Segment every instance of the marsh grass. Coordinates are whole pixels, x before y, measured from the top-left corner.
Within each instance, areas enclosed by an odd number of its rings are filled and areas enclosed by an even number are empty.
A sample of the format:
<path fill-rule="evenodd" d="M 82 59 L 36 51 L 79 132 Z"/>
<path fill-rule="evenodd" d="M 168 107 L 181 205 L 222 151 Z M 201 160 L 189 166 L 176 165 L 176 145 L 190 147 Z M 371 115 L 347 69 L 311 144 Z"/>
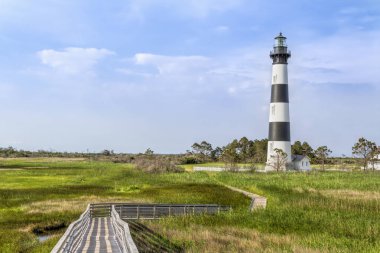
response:
<path fill-rule="evenodd" d="M 64 229 L 54 231 L 55 236 L 40 244 L 32 230 L 39 228 L 53 227 L 62 224 L 66 227 L 78 217 L 88 203 L 95 202 L 145 202 L 168 203 L 213 203 L 233 206 L 234 211 L 212 216 L 190 216 L 163 219 L 159 221 L 148 222 L 148 226 L 165 235 L 180 245 L 184 245 L 189 252 L 380 252 L 380 214 L 380 173 L 346 172 L 278 173 L 217 173 L 199 172 L 148 174 L 134 169 L 132 165 L 97 161 L 37 159 L 0 159 L 0 168 L 9 168 L 5 171 L 0 171 L 0 252 L 49 252 L 58 240 Z M 223 183 L 268 197 L 268 209 L 248 213 L 249 199 L 224 187 Z"/>

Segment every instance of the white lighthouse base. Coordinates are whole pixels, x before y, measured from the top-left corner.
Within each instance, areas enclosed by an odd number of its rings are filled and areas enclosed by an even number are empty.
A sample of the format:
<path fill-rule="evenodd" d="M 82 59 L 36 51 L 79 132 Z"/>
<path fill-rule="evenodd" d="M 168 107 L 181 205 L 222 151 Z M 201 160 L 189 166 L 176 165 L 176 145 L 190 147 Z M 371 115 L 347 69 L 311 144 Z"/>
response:
<path fill-rule="evenodd" d="M 267 162 L 264 170 L 266 172 L 275 172 L 278 170 L 274 167 L 276 166 L 273 166 L 273 163 L 269 162 Z M 289 166 L 291 163 L 290 164 L 288 163 L 287 165 L 281 166 L 281 169 L 280 167 L 279 172 L 282 171 L 287 171 Z"/>

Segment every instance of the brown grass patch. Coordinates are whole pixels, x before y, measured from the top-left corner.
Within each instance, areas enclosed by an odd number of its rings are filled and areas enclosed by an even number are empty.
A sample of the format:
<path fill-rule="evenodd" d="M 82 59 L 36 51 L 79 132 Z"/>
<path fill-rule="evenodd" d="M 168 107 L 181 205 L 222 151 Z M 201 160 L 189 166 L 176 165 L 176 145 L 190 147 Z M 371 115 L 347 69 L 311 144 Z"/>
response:
<path fill-rule="evenodd" d="M 27 213 L 48 213 L 55 212 L 74 211 L 83 212 L 86 208 L 88 204 L 93 203 L 110 203 L 127 202 L 128 200 L 120 198 L 110 197 L 86 196 L 75 199 L 69 200 L 50 200 L 35 202 L 22 206 L 22 209 L 26 210 Z"/>
<path fill-rule="evenodd" d="M 380 192 L 368 191 L 348 190 L 349 189 L 321 190 L 317 190 L 313 188 L 303 189 L 298 187 L 293 189 L 295 191 L 301 193 L 308 192 L 310 193 L 321 194 L 322 196 L 343 199 L 349 199 L 368 200 L 380 200 Z"/>
<path fill-rule="evenodd" d="M 351 199 L 371 200 L 380 200 L 380 192 L 363 191 L 349 190 L 321 190 L 320 193 L 325 196 L 338 198 Z"/>
<path fill-rule="evenodd" d="M 306 248 L 299 243 L 299 239 L 294 236 L 288 235 L 281 235 L 261 233 L 255 230 L 244 228 L 222 227 L 216 228 L 191 225 L 185 229 L 172 229 L 164 228 L 158 223 L 152 223 L 154 222 L 146 224 L 150 227 L 175 242 L 185 242 L 186 252 L 245 252 L 249 253 L 256 252 L 277 252 L 316 253 L 322 251 Z"/>

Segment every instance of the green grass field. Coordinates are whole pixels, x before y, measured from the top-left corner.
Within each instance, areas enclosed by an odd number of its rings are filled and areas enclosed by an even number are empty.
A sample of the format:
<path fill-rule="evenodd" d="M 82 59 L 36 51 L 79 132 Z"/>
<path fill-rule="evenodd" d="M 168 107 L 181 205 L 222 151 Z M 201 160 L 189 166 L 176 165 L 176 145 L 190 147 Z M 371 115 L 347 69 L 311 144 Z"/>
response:
<path fill-rule="evenodd" d="M 188 252 L 380 252 L 380 173 L 368 172 L 327 172 L 264 174 L 260 173 L 224 173 L 191 172 L 189 167 L 187 172 L 176 174 L 148 174 L 135 170 L 131 165 L 79 160 L 55 159 L 0 159 L 0 252 L 49 252 L 63 233 L 66 226 L 79 217 L 89 202 L 111 202 L 202 203 L 213 203 L 233 206 L 232 212 L 214 216 L 193 216 L 163 219 L 159 221 L 145 222 L 151 227 L 177 243 L 185 246 Z M 267 209 L 249 213 L 248 208 L 250 200 L 239 194 L 224 188 L 223 183 L 263 195 L 269 199 Z M 38 230 L 56 235 L 41 244 L 33 231 Z M 57 231 L 46 231 L 51 228 L 61 228 Z"/>

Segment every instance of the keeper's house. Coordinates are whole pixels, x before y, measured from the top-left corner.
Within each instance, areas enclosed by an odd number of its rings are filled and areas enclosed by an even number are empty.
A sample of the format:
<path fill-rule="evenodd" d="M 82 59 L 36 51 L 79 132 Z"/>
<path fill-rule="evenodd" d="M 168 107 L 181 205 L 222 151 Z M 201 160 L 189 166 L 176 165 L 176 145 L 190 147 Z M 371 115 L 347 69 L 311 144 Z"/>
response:
<path fill-rule="evenodd" d="M 301 171 L 307 171 L 311 170 L 310 160 L 309 157 L 302 155 L 292 155 L 292 165 L 293 169 Z"/>

